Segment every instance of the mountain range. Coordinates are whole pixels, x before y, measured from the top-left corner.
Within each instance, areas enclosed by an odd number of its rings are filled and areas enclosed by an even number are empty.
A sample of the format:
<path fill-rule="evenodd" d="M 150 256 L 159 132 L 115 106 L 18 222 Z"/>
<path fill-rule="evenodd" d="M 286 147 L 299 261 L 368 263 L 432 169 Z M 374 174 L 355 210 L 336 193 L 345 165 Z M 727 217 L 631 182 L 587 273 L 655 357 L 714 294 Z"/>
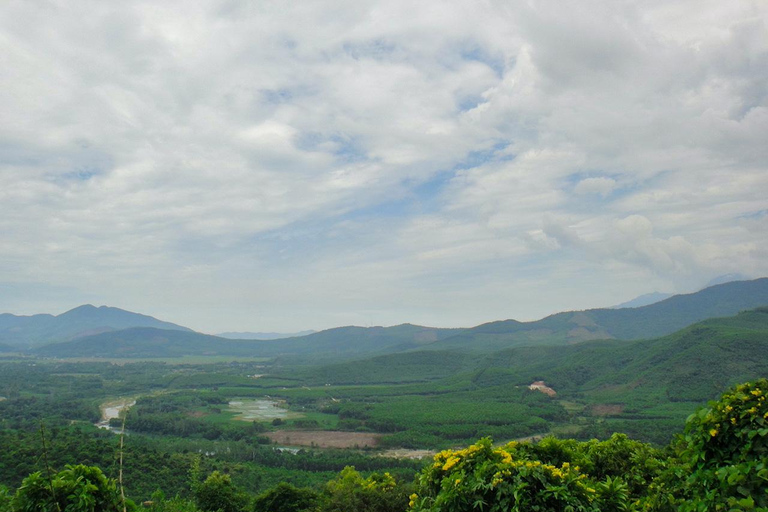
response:
<path fill-rule="evenodd" d="M 26 316 L 18 316 L 6 313 L 0 315 L 0 343 L 19 348 L 28 348 L 56 342 L 63 342 L 90 335 L 121 330 L 134 327 L 148 327 L 160 329 L 192 332 L 191 329 L 145 315 L 131 312 L 117 308 L 104 306 L 82 305 L 59 315 L 41 314 Z"/>
<path fill-rule="evenodd" d="M 768 305 L 768 277 L 754 280 L 730 282 L 710 287 L 695 293 L 674 296 L 650 305 L 636 308 L 612 309 L 608 308 L 558 313 L 533 322 L 509 320 L 488 323 L 466 329 L 445 329 L 406 324 L 390 327 L 340 327 L 303 336 L 271 340 L 235 340 L 198 333 L 181 326 L 115 308 L 82 306 L 57 316 L 41 315 L 22 317 L 0 314 L 0 344 L 10 345 L 16 349 L 29 348 L 36 354 L 53 357 L 177 357 L 187 355 L 227 355 L 245 357 L 286 357 L 309 362 L 359 359 L 377 355 L 418 351 L 460 351 L 468 353 L 488 353 L 523 346 L 560 346 L 602 339 L 630 340 L 656 338 L 667 335 L 707 318 L 730 316 L 742 311 Z"/>

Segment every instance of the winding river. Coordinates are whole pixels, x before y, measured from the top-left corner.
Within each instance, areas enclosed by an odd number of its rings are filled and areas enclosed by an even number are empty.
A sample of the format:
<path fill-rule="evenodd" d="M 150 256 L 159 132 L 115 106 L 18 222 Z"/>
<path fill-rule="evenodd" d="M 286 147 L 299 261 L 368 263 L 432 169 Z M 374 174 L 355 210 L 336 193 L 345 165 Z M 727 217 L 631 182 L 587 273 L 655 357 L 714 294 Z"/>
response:
<path fill-rule="evenodd" d="M 111 419 L 120 417 L 120 413 L 124 410 L 136 404 L 136 401 L 132 399 L 121 399 L 119 400 L 113 400 L 102 404 L 100 408 L 101 410 L 101 420 L 94 425 L 100 428 L 105 429 L 117 433 L 122 429 L 113 427 L 109 424 Z"/>

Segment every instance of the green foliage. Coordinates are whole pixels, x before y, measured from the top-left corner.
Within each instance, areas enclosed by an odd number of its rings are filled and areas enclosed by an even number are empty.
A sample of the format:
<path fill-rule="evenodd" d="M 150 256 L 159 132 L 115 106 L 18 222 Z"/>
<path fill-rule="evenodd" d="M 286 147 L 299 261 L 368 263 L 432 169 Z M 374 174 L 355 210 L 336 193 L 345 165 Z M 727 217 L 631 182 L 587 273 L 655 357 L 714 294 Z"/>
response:
<path fill-rule="evenodd" d="M 24 512 L 120 512 L 124 509 L 116 481 L 106 478 L 99 468 L 85 465 L 70 465 L 49 480 L 39 472 L 34 473 L 25 478 L 13 499 L 12 505 L 13 511 Z M 135 507 L 131 502 L 126 502 L 127 507 L 132 511 Z"/>
<path fill-rule="evenodd" d="M 0 512 L 11 512 L 11 507 L 12 495 L 5 486 L 0 485 Z"/>
<path fill-rule="evenodd" d="M 375 473 L 364 479 L 353 467 L 346 467 L 337 478 L 332 480 L 327 483 L 321 498 L 321 512 L 399 512 L 405 510 L 408 503 L 408 491 L 406 486 L 398 486 L 394 478 L 388 473 L 381 474 Z"/>
<path fill-rule="evenodd" d="M 152 494 L 151 500 L 145 503 L 150 512 L 199 512 L 199 510 L 193 501 L 183 498 L 177 495 L 171 499 L 166 499 L 164 493 L 160 490 L 158 490 Z"/>
<path fill-rule="evenodd" d="M 214 471 L 204 482 L 196 486 L 194 491 L 196 503 L 201 510 L 205 512 L 242 512 L 247 506 L 249 499 L 247 495 L 233 484 L 229 475 Z"/>
<path fill-rule="evenodd" d="M 299 488 L 284 482 L 282 482 L 275 487 L 261 494 L 255 498 L 253 508 L 254 512 L 301 512 L 314 510 L 317 504 L 318 494 L 311 489 Z"/>
<path fill-rule="evenodd" d="M 746 510 L 768 510 L 768 400 L 768 379 L 761 379 L 755 382 L 740 385 L 723 395 L 720 400 L 701 410 L 689 418 L 681 442 L 680 458 L 690 473 L 681 492 L 688 500 L 680 505 L 680 510 L 730 510 L 735 508 Z"/>

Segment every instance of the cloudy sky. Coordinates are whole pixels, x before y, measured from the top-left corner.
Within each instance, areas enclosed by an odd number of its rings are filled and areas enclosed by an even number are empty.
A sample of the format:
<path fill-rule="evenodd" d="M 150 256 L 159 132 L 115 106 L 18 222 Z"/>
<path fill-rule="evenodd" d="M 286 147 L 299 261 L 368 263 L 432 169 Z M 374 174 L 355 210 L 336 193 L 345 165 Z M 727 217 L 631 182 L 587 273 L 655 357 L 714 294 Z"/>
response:
<path fill-rule="evenodd" d="M 0 310 L 18 314 L 59 313 L 83 303 L 105 304 L 138 311 L 205 331 L 318 329 L 341 325 L 389 325 L 406 322 L 443 326 L 468 326 L 500 318 L 535 319 L 560 310 L 608 306 L 651 291 L 690 292 L 722 273 L 768 276 L 768 4 L 761 0 L 593 1 L 226 1 L 9 1 L 0 4 Z"/>

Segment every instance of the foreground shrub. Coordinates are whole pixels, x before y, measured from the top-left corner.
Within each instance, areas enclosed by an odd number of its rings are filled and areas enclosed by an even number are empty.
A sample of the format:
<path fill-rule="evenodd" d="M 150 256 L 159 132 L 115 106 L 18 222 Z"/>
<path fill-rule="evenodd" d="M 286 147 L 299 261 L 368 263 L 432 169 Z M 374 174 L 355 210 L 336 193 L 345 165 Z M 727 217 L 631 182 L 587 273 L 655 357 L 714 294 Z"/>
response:
<path fill-rule="evenodd" d="M 317 503 L 318 495 L 310 489 L 305 489 L 299 488 L 284 482 L 282 482 L 275 487 L 261 494 L 255 498 L 253 508 L 254 512 L 303 512 L 315 509 Z"/>
<path fill-rule="evenodd" d="M 208 512 L 242 512 L 247 507 L 249 500 L 248 495 L 239 489 L 233 484 L 229 475 L 215 471 L 208 476 L 204 482 L 196 486 L 194 491 L 196 505 L 203 511 Z"/>
<path fill-rule="evenodd" d="M 321 510 L 331 512 L 403 512 L 407 507 L 408 500 L 406 487 L 398 484 L 389 473 L 380 474 L 375 472 L 367 478 L 363 478 L 353 467 L 345 467 L 337 478 L 328 482 L 321 498 Z"/>
<path fill-rule="evenodd" d="M 50 480 L 39 472 L 33 473 L 24 479 L 12 501 L 12 510 L 27 512 L 123 512 L 123 504 L 115 480 L 106 478 L 98 467 L 82 465 L 68 465 L 65 469 L 53 476 Z M 126 505 L 129 511 L 135 508 L 132 502 L 127 501 Z"/>
<path fill-rule="evenodd" d="M 723 395 L 721 399 L 689 417 L 679 448 L 680 459 L 688 475 L 679 491 L 681 498 L 680 510 L 686 511 L 743 509 L 748 510 L 768 510 L 768 402 L 765 395 L 768 391 L 768 380 L 761 379 L 755 382 L 740 385 Z"/>
<path fill-rule="evenodd" d="M 517 457 L 517 443 L 511 443 L 502 448 L 494 448 L 490 439 L 485 438 L 463 450 L 456 451 L 446 450 L 435 456 L 434 463 L 423 471 L 419 478 L 418 489 L 411 497 L 410 506 L 415 511 L 444 512 L 483 511 L 494 512 L 521 511 L 586 511 L 599 510 L 600 498 L 594 484 L 574 466 L 565 461 L 559 467 L 539 461 Z M 621 481 L 616 481 L 615 486 L 621 489 Z"/>

